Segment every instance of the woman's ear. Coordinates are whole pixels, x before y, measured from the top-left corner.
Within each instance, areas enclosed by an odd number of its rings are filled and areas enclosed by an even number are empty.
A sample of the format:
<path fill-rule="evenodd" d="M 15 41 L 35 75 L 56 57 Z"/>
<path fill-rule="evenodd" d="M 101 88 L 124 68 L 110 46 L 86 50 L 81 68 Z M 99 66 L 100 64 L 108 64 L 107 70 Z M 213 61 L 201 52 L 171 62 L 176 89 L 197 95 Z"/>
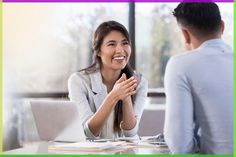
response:
<path fill-rule="evenodd" d="M 97 55 L 99 57 L 101 57 L 101 52 L 99 51 Z"/>

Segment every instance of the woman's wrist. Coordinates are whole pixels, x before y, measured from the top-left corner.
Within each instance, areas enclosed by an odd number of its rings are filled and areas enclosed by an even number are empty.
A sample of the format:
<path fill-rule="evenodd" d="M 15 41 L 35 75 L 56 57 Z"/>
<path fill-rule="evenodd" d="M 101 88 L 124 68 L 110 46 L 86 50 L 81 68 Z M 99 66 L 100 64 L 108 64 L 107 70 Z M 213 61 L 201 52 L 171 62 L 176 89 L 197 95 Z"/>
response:
<path fill-rule="evenodd" d="M 108 94 L 109 100 L 110 102 L 115 105 L 119 100 L 117 96 L 116 97 L 115 93 L 111 92 Z"/>
<path fill-rule="evenodd" d="M 123 99 L 122 100 L 124 104 L 132 103 L 131 98 L 131 96 L 129 96 Z"/>

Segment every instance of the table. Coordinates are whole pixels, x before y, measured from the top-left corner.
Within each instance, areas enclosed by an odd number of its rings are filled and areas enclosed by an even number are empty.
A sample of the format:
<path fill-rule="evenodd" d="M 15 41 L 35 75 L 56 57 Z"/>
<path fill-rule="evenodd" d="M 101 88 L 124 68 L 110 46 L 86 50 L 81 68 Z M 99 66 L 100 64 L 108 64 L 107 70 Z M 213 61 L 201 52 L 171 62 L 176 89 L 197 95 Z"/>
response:
<path fill-rule="evenodd" d="M 53 142 L 39 141 L 41 142 L 37 142 L 29 143 L 25 144 L 24 147 L 8 151 L 3 152 L 3 154 L 168 154 L 170 153 L 168 148 L 165 146 L 154 146 L 149 147 L 142 145 L 125 148 L 119 148 L 110 150 L 106 150 L 99 152 L 93 153 L 95 152 L 82 152 L 78 151 L 68 152 L 69 151 L 63 152 L 59 151 L 55 151 L 49 152 L 51 151 L 47 148 L 50 146 L 56 144 Z"/>

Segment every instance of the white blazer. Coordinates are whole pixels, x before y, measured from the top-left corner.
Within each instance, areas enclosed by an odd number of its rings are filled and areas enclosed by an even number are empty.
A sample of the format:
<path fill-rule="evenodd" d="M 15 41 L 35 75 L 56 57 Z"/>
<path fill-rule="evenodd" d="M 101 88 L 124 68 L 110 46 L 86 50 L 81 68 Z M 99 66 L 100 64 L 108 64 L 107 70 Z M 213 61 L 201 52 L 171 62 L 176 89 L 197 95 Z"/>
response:
<path fill-rule="evenodd" d="M 84 72 L 76 72 L 71 75 L 68 81 L 68 85 L 69 95 L 70 100 L 78 104 L 79 106 L 79 115 L 84 131 L 86 137 L 90 139 L 107 138 L 114 138 L 122 136 L 131 137 L 137 135 L 139 123 L 141 117 L 143 112 L 144 105 L 146 104 L 147 96 L 148 84 L 146 80 L 142 77 L 140 82 L 136 90 L 136 98 L 134 104 L 134 111 L 137 121 L 136 125 L 133 129 L 129 130 L 122 130 L 122 133 L 119 135 L 113 132 L 113 128 L 114 118 L 109 117 L 107 121 L 103 127 L 101 132 L 99 136 L 95 137 L 88 127 L 88 120 L 98 109 L 107 95 L 107 88 L 103 83 L 101 74 L 99 70 L 91 74 L 87 74 Z M 114 116 L 113 112 L 110 116 Z M 112 133 L 113 137 L 109 137 Z"/>

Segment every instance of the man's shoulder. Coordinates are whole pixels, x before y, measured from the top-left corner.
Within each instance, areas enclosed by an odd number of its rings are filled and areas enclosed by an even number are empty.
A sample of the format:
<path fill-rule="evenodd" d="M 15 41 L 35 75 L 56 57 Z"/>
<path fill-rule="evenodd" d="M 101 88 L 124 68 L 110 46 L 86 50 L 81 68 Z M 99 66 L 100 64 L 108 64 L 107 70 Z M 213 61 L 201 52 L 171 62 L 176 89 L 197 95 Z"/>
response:
<path fill-rule="evenodd" d="M 195 49 L 194 50 L 186 51 L 181 52 L 177 54 L 170 58 L 173 60 L 182 60 L 180 61 L 187 59 L 189 59 L 196 55 L 198 55 L 197 51 L 198 52 L 202 50 Z"/>
<path fill-rule="evenodd" d="M 191 60 L 193 60 L 193 52 L 194 54 L 196 50 L 191 50 L 193 51 L 187 51 L 179 53 L 171 57 L 169 61 L 169 64 L 172 64 L 181 65 L 185 64 Z"/>
<path fill-rule="evenodd" d="M 182 52 L 177 54 L 173 56 L 172 56 L 168 62 L 167 66 L 168 70 L 173 71 L 171 72 L 176 72 L 180 73 L 185 72 L 191 70 L 191 68 L 196 66 L 198 63 L 199 53 L 197 49 L 194 49 L 194 50 Z"/>
<path fill-rule="evenodd" d="M 205 59 L 210 57 L 208 56 L 213 56 L 213 55 L 218 57 L 222 57 L 222 54 L 227 55 L 231 55 L 233 54 L 232 50 L 233 49 L 222 41 L 220 40 L 211 40 L 213 41 L 208 41 L 203 44 L 199 47 L 195 49 L 189 51 L 185 51 L 177 54 L 172 57 L 171 58 L 172 61 L 177 62 L 181 62 L 183 65 L 185 62 L 190 63 L 190 62 L 193 63 L 200 61 L 197 59 L 201 59 L 200 60 L 204 58 L 204 61 L 207 60 Z M 222 53 L 223 52 L 225 53 Z"/>

